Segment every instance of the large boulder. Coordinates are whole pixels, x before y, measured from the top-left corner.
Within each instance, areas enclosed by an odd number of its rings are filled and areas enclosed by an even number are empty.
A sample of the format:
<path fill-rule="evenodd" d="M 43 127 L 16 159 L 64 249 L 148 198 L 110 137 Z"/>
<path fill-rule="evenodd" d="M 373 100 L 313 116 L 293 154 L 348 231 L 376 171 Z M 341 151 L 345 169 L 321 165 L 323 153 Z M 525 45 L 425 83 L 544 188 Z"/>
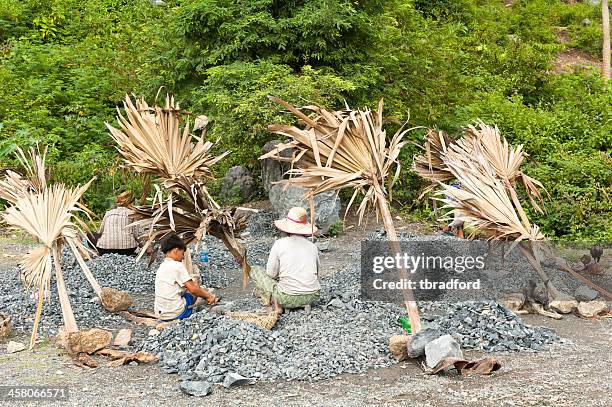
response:
<path fill-rule="evenodd" d="M 389 343 L 389 347 L 390 351 L 398 361 L 403 361 L 408 359 L 407 346 L 411 338 L 409 335 L 395 335 L 390 337 Z"/>
<path fill-rule="evenodd" d="M 223 179 L 220 194 L 223 199 L 235 203 L 240 203 L 248 200 L 255 194 L 257 187 L 254 179 L 249 170 L 243 166 L 235 166 L 230 168 Z"/>
<path fill-rule="evenodd" d="M 180 385 L 180 390 L 184 393 L 191 396 L 201 397 L 209 395 L 212 391 L 212 385 L 205 381 L 183 381 Z"/>
<path fill-rule="evenodd" d="M 416 358 L 425 354 L 425 348 L 428 343 L 444 335 L 442 331 L 432 328 L 427 328 L 420 331 L 411 337 L 411 340 L 407 344 L 407 353 L 408 357 L 412 358 Z"/>
<path fill-rule="evenodd" d="M 286 177 L 284 175 L 290 168 L 289 163 L 279 161 L 269 158 L 261 160 L 261 176 L 263 189 L 268 193 L 274 183 L 282 180 Z M 277 145 L 282 142 L 279 140 L 273 140 L 266 143 L 263 147 L 263 155 L 275 149 Z M 288 149 L 281 152 L 281 156 L 287 158 L 291 157 L 291 149 Z"/>
<path fill-rule="evenodd" d="M 308 191 L 304 188 L 289 184 L 289 181 L 285 180 L 273 185 L 269 192 L 269 199 L 278 217 L 282 217 L 286 216 L 290 208 L 299 206 L 305 208 L 310 216 L 310 211 L 309 200 L 303 196 Z M 329 191 L 314 196 L 315 224 L 323 234 L 327 233 L 332 225 L 336 224 L 340 219 L 340 210 L 341 206 L 340 199 L 334 191 Z"/>
<path fill-rule="evenodd" d="M 569 313 L 578 306 L 578 302 L 572 297 L 568 295 L 562 293 L 552 301 L 549 304 L 550 309 L 551 309 L 562 314 L 567 314 Z"/>

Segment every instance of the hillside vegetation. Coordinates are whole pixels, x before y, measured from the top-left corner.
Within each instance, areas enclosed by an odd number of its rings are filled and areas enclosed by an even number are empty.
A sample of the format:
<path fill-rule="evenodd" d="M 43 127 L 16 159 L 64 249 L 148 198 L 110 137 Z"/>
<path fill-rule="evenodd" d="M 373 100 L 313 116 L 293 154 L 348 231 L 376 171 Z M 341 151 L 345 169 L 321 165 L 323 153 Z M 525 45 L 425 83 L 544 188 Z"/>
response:
<path fill-rule="evenodd" d="M 372 106 L 384 96 L 386 115 L 418 125 L 439 127 L 453 134 L 478 118 L 497 125 L 512 144 L 523 144 L 530 157 L 525 172 L 542 181 L 550 194 L 544 215 L 533 217 L 550 238 L 612 240 L 612 87 L 604 84 L 597 68 L 555 70 L 556 57 L 571 48 L 598 60 L 601 47 L 601 20 L 599 8 L 588 3 L 567 4 L 556 0 L 501 1 L 485 0 L 300 0 L 167 0 L 159 6 L 144 0 L 0 0 L 0 166 L 12 166 L 15 146 L 49 145 L 53 176 L 74 185 L 96 175 L 98 179 L 85 196 L 89 207 L 102 214 L 114 192 L 128 184 L 138 190 L 140 181 L 118 168 L 120 163 L 103 122 L 112 122 L 125 92 L 154 99 L 160 87 L 176 94 L 185 110 L 209 116 L 213 124 L 209 135 L 220 140 L 219 149 L 232 149 L 232 154 L 217 168 L 220 176 L 232 165 L 245 163 L 257 174 L 261 146 L 274 137 L 265 130 L 268 123 L 292 120 L 266 98 L 269 93 L 299 105 L 312 101 L 331 107 Z M 394 192 L 395 205 L 420 217 L 432 217 L 428 200 L 417 201 L 422 183 L 409 169 L 416 147 L 408 146 L 403 153 L 403 175 Z M 423 133 L 415 130 L 409 137 L 420 142 Z"/>

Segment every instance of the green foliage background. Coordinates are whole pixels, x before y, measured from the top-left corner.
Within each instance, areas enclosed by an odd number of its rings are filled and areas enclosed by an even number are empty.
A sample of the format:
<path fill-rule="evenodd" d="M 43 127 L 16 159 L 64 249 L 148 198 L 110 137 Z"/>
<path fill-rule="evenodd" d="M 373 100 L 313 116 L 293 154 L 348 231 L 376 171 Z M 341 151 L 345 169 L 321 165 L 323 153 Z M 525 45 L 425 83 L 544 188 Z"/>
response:
<path fill-rule="evenodd" d="M 193 112 L 207 114 L 214 123 L 208 135 L 220 141 L 219 148 L 234 151 L 217 170 L 220 176 L 232 165 L 245 163 L 258 175 L 257 158 L 265 141 L 275 138 L 266 131 L 266 124 L 292 120 L 265 98 L 270 93 L 297 104 L 320 103 L 332 108 L 344 105 L 373 106 L 384 96 L 387 115 L 419 125 L 435 126 L 455 134 L 478 118 L 497 125 L 513 144 L 523 144 L 530 157 L 525 170 L 542 181 L 551 195 L 546 204 L 547 214 L 533 218 L 553 238 L 611 240 L 612 180 L 612 88 L 600 81 L 597 69 L 561 74 L 553 73 L 552 61 L 568 46 L 599 57 L 601 46 L 601 20 L 599 8 L 582 3 L 570 5 L 558 0 L 515 1 L 509 8 L 500 0 L 380 0 L 233 0 L 169 0 L 157 7 L 147 0 L 0 0 L 0 166 L 11 166 L 15 146 L 49 145 L 53 176 L 72 185 L 96 175 L 98 179 L 86 196 L 87 204 L 98 213 L 104 212 L 114 192 L 127 186 L 139 189 L 139 180 L 123 172 L 103 122 L 114 122 L 115 109 L 127 92 L 153 99 L 160 86 L 176 94 L 182 106 Z M 393 194 L 398 206 L 433 220 L 428 201 L 417 201 L 421 181 L 408 170 L 415 150 L 409 146 L 403 153 L 404 173 Z M 415 132 L 409 136 L 417 142 L 423 134 Z"/>

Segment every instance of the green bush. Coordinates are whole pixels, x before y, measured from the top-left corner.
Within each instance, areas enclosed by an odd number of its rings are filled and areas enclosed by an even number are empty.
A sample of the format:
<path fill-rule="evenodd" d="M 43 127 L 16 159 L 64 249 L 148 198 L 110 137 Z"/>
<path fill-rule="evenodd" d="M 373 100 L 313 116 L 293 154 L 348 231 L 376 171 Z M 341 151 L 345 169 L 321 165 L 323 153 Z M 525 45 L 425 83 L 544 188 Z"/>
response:
<path fill-rule="evenodd" d="M 467 121 L 477 116 L 486 122 L 498 124 L 501 132 L 513 145 L 522 144 L 530 156 L 525 166 L 525 172 L 542 182 L 550 195 L 545 202 L 546 215 L 532 214 L 536 223 L 543 227 L 545 233 L 551 238 L 570 237 L 577 239 L 594 239 L 609 240 L 612 236 L 610 225 L 612 206 L 609 198 L 612 193 L 612 161 L 610 155 L 612 147 L 612 112 L 610 108 L 612 101 L 612 89 L 604 86 L 599 78 L 566 75 L 555 77 L 544 87 L 552 93 L 548 95 L 549 102 L 534 106 L 526 106 L 519 96 L 509 99 L 499 95 L 487 95 L 476 102 L 457 110 L 457 117 L 462 117 Z"/>
<path fill-rule="evenodd" d="M 520 0 L 507 7 L 499 0 L 422 1 L 418 0 L 305 0 L 277 1 L 165 0 L 167 4 L 156 8 L 147 0 L 0 0 L 0 166 L 15 165 L 11 154 L 17 146 L 49 145 L 49 161 L 55 178 L 73 185 L 97 177 L 84 199 L 99 214 L 105 210 L 114 193 L 128 187 L 140 191 L 140 179 L 122 169 L 104 123 L 113 121 L 125 92 L 153 100 L 160 86 L 176 95 L 182 107 L 195 114 L 207 114 L 212 121 L 208 136 L 219 141 L 216 151 L 229 150 L 233 153 L 213 170 L 219 179 L 231 165 L 244 164 L 259 178 L 258 157 L 265 142 L 276 137 L 265 130 L 270 123 L 289 123 L 294 120 L 266 97 L 273 94 L 299 106 L 313 102 L 330 107 L 374 107 L 384 97 L 386 115 L 401 123 L 410 118 L 409 125 L 436 126 L 453 134 L 478 118 L 497 125 L 513 144 L 523 144 L 530 155 L 525 171 L 543 182 L 552 196 L 546 202 L 547 215 L 532 215 L 550 237 L 610 239 L 610 155 L 612 143 L 612 97 L 595 73 L 553 76 L 551 66 L 557 53 L 571 45 L 599 57 L 601 45 L 601 19 L 598 8 L 585 3 L 569 4 L 559 0 Z M 393 202 L 419 218 L 432 219 L 431 201 L 418 200 L 423 181 L 409 170 L 416 148 L 410 143 L 401 153 L 402 173 L 393 190 Z M 405 136 L 408 141 L 421 142 L 424 131 L 416 129 Z M 560 30 L 569 33 L 570 44 L 557 43 Z M 220 181 L 210 182 L 211 193 L 218 194 Z M 390 135 L 399 127 L 395 122 L 387 128 Z M 581 24 L 584 18 L 592 20 L 590 25 Z"/>

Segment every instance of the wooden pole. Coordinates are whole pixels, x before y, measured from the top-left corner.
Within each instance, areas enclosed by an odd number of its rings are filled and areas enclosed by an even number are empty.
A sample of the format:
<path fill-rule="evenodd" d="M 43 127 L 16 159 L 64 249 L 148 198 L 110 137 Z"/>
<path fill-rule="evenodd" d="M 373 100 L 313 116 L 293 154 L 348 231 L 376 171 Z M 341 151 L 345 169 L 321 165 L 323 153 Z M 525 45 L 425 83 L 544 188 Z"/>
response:
<path fill-rule="evenodd" d="M 31 350 L 33 347 L 37 338 L 38 332 L 38 328 L 41 317 L 45 288 L 45 280 L 44 275 L 39 285 L 37 307 L 35 315 L 34 324 L 30 340 L 29 349 Z M 47 272 L 51 270 L 51 261 L 50 257 L 47 257 Z M 46 250 L 50 250 L 47 247 Z"/>
<path fill-rule="evenodd" d="M 530 263 L 536 272 L 540 277 L 544 283 L 548 292 L 552 297 L 554 299 L 559 297 L 559 291 L 553 284 L 548 276 L 541 267 L 539 260 L 536 257 L 531 242 L 529 242 L 529 248 L 519 243 L 519 248 L 525 257 Z"/>
<path fill-rule="evenodd" d="M 401 248 L 398 239 L 389 207 L 382 190 L 377 182 L 374 186 L 377 197 L 378 207 L 382 218 L 389 243 L 391 252 L 391 255 L 395 256 L 401 252 Z M 418 307 L 411 290 L 406 287 L 403 291 L 404 300 L 411 326 L 413 334 L 417 333 L 421 327 Z M 408 274 L 404 267 L 401 264 L 398 269 L 400 278 L 408 280 L 409 278 Z"/>
<path fill-rule="evenodd" d="M 92 287 L 94 291 L 99 298 L 102 298 L 102 292 L 101 287 L 93 275 L 93 274 L 83 259 L 75 244 L 70 239 L 66 239 L 75 257 L 86 277 L 88 281 Z"/>
<path fill-rule="evenodd" d="M 78 328 L 70 303 L 61 268 L 60 257 L 61 254 L 59 246 L 60 245 L 54 244 L 53 256 L 55 267 L 56 280 L 59 298 L 66 332 L 78 332 Z"/>

